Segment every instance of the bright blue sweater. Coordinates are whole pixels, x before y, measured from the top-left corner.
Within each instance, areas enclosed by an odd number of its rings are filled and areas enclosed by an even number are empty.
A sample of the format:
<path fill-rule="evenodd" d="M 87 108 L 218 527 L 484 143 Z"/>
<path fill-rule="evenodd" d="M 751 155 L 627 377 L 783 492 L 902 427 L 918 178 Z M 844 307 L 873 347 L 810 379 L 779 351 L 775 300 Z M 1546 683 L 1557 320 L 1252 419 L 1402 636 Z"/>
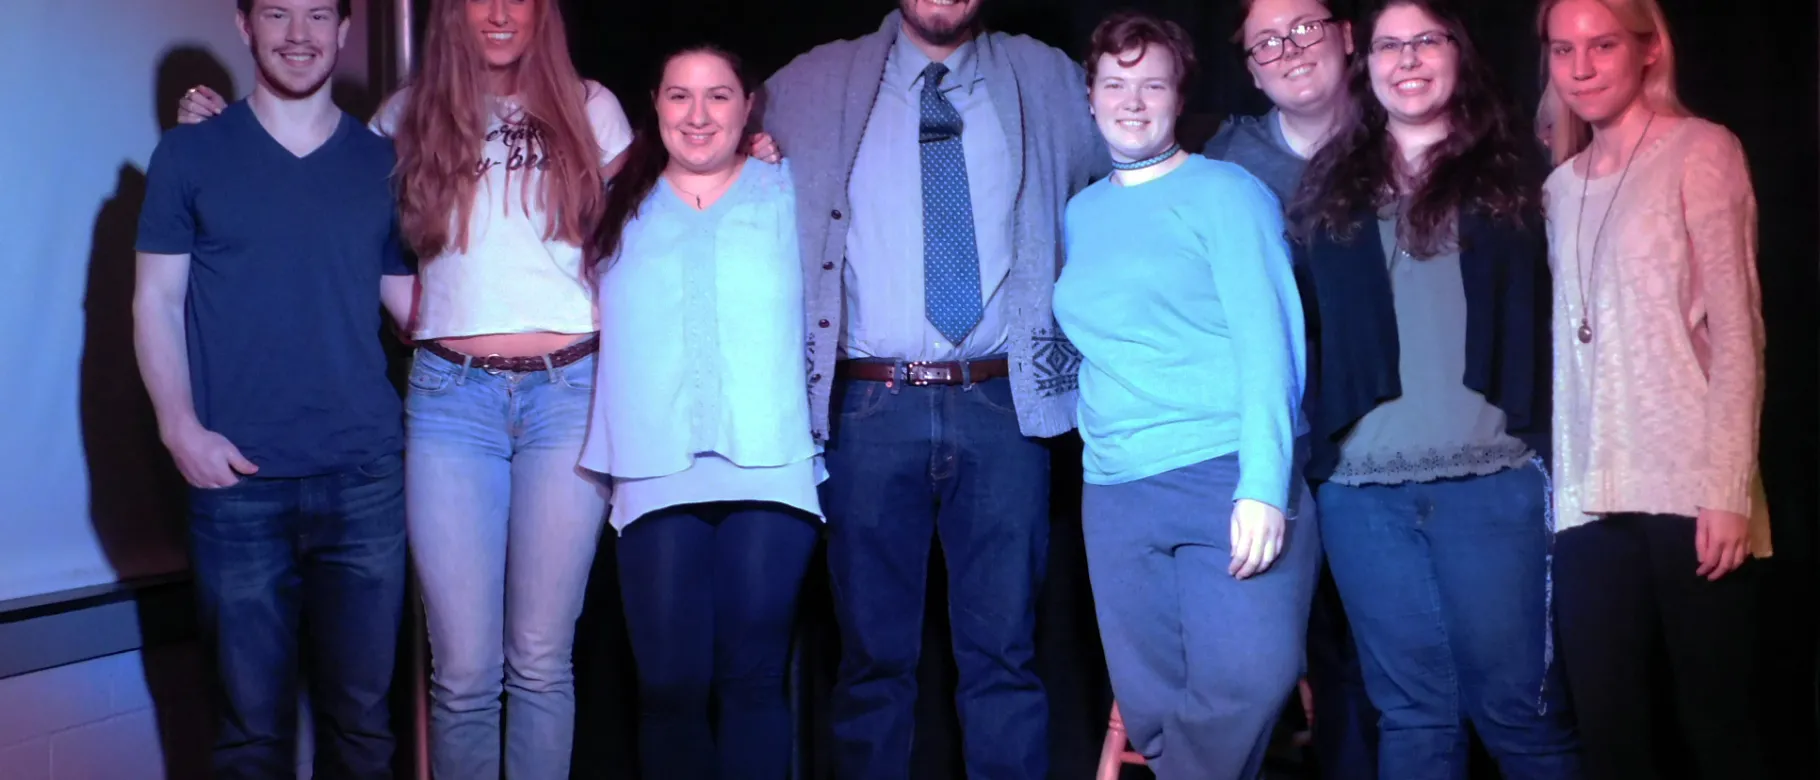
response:
<path fill-rule="evenodd" d="M 1054 303 L 1058 322 L 1085 358 L 1080 374 L 1079 427 L 1085 443 L 1085 480 L 1096 485 L 1128 482 L 1237 452 L 1242 474 L 1233 499 L 1250 498 L 1281 509 L 1288 508 L 1305 373 L 1303 314 L 1285 240 L 1281 204 L 1264 184 L 1237 165 L 1191 155 L 1184 164 L 1157 180 L 1128 188 L 1103 179 L 1072 198 L 1065 213 L 1066 266 L 1057 284 Z"/>

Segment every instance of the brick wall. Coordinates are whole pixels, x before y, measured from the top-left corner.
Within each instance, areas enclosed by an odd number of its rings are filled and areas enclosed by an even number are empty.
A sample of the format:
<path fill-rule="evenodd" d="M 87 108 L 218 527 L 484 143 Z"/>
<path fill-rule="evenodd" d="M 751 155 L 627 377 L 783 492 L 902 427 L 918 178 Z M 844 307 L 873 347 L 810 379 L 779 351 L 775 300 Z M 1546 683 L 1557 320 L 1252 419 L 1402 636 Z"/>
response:
<path fill-rule="evenodd" d="M 202 659 L 195 644 L 179 644 L 113 655 L 0 680 L 0 780 L 184 780 L 203 776 L 207 739 L 206 703 L 201 685 Z"/>

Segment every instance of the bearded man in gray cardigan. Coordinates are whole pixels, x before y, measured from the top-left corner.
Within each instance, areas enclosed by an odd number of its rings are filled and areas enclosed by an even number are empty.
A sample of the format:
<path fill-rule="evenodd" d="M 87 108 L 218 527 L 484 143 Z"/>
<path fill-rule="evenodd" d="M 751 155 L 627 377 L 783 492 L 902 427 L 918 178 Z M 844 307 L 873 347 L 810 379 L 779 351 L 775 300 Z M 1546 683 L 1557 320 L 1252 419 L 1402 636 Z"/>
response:
<path fill-rule="evenodd" d="M 1047 776 L 1047 703 L 1034 666 L 1034 622 L 1048 549 L 1050 450 L 1042 440 L 1074 428 L 1078 354 L 1058 330 L 1050 310 L 1053 284 L 1062 262 L 1061 220 L 1068 197 L 1110 170 L 1110 158 L 1088 112 L 1084 71 L 1062 52 L 1032 39 L 982 30 L 979 13 L 985 0 L 902 0 L 875 34 L 816 47 L 779 71 L 765 84 L 760 122 L 792 159 L 807 296 L 809 377 L 815 437 L 825 444 L 829 477 L 821 492 L 829 530 L 829 562 L 843 649 L 833 700 L 835 774 L 842 779 L 889 780 L 909 775 L 927 566 L 933 540 L 940 540 L 949 575 L 948 590 L 967 776 L 976 780 L 1035 780 Z"/>

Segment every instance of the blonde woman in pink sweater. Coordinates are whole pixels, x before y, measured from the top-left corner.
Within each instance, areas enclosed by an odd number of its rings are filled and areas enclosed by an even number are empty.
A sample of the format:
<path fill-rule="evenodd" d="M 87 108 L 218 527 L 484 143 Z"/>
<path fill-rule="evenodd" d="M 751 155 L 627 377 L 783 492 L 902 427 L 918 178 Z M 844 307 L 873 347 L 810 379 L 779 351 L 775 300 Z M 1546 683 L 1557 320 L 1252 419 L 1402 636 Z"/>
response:
<path fill-rule="evenodd" d="M 1673 723 L 1651 723 L 1652 695 L 1672 695 L 1700 777 L 1749 780 L 1766 776 L 1751 708 L 1755 567 L 1749 559 L 1771 553 L 1757 460 L 1764 367 L 1759 285 L 1756 273 L 1757 207 L 1742 146 L 1726 128 L 1688 114 L 1674 94 L 1674 50 L 1657 0 L 1545 0 L 1539 20 L 1556 108 L 1552 149 L 1560 166 L 1545 185 L 1555 292 L 1554 467 L 1557 514 L 1556 595 L 1562 656 L 1578 714 L 1589 777 L 1650 779 L 1662 773 L 1652 757 L 1652 729 L 1674 729 Z M 1664 645 L 1674 685 L 1667 691 L 1652 690 L 1649 658 Z"/>

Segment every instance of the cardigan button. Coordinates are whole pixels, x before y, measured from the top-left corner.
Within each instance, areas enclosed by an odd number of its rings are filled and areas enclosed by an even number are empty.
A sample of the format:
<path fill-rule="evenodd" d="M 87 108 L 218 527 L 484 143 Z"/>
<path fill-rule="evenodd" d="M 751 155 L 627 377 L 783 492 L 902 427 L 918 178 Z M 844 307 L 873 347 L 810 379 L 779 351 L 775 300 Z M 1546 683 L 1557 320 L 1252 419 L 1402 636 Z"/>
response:
<path fill-rule="evenodd" d="M 831 213 L 831 217 L 835 220 L 839 220 L 843 219 L 843 215 L 842 211 L 838 209 L 834 209 Z"/>
<path fill-rule="evenodd" d="M 812 383 L 819 383 L 822 378 L 822 374 L 816 373 L 812 374 L 810 378 Z"/>
<path fill-rule="evenodd" d="M 830 270 L 834 269 L 835 265 L 832 261 L 825 261 L 821 266 L 823 270 Z"/>
<path fill-rule="evenodd" d="M 818 322 L 818 326 L 821 328 L 826 328 L 830 327 L 830 322 L 826 319 L 820 319 Z"/>

